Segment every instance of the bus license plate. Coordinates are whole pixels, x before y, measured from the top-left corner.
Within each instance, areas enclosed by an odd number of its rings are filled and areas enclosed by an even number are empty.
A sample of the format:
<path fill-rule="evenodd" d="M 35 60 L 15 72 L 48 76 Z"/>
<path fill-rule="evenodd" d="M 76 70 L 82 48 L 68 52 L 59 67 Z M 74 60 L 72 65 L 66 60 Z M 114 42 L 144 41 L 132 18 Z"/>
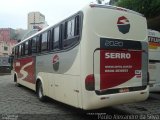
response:
<path fill-rule="evenodd" d="M 119 90 L 120 93 L 129 92 L 129 89 L 127 88 L 123 88 Z"/>

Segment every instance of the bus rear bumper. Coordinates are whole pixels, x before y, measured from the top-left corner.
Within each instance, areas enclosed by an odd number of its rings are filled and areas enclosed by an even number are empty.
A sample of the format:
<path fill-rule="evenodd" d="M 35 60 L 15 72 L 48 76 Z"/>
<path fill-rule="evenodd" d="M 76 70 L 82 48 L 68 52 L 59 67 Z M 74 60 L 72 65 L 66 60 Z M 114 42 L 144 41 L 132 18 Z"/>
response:
<path fill-rule="evenodd" d="M 107 107 L 115 105 L 124 104 L 137 102 L 146 100 L 148 98 L 149 94 L 149 86 L 147 86 L 145 90 L 143 90 L 131 92 L 120 93 L 116 94 L 102 95 L 97 96 L 96 93 L 93 97 L 89 97 L 89 99 L 85 100 L 84 104 L 83 105 L 83 109 L 87 110 L 96 109 L 100 108 Z"/>

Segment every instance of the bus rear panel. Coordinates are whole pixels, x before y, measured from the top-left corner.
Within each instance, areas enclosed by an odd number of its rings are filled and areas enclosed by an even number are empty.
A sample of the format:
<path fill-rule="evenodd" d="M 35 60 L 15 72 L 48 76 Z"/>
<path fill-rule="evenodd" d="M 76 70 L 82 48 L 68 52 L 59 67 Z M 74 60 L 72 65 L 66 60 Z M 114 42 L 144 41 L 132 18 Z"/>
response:
<path fill-rule="evenodd" d="M 147 78 L 148 70 L 148 53 L 147 30 L 146 19 L 142 16 L 137 13 L 129 11 L 116 9 L 115 7 L 111 8 L 99 6 L 94 5 L 84 14 L 84 22 L 83 26 L 86 25 L 86 28 L 83 27 L 82 39 L 81 48 L 84 57 L 82 59 L 83 69 L 84 73 L 83 74 L 85 82 L 84 89 L 86 89 L 82 92 L 86 95 L 83 96 L 84 109 L 92 109 L 119 104 L 141 101 L 147 99 L 148 95 L 148 76 Z M 85 65 L 83 62 L 86 62 Z"/>

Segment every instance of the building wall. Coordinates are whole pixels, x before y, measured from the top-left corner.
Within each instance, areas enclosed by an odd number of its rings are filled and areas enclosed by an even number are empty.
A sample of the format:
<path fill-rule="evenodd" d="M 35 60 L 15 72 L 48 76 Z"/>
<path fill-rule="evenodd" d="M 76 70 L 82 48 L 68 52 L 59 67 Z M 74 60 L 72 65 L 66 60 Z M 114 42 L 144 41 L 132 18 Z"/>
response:
<path fill-rule="evenodd" d="M 0 28 L 0 56 L 7 56 L 11 54 L 12 53 L 12 49 L 13 47 L 17 42 L 15 39 L 16 36 L 15 31 L 14 29 L 8 28 Z"/>
<path fill-rule="evenodd" d="M 41 29 L 47 26 L 46 24 L 45 17 L 44 15 L 39 12 L 30 12 L 28 15 L 28 30 L 39 29 Z"/>

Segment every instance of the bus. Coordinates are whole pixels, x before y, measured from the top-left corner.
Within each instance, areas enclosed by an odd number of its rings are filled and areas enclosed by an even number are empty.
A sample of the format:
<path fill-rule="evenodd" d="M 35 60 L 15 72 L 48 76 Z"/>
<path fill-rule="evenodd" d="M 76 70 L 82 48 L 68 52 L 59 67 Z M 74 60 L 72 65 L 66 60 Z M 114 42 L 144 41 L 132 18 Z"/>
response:
<path fill-rule="evenodd" d="M 153 92 L 160 91 L 160 32 L 153 30 L 149 29 L 148 32 L 149 49 L 149 67 L 150 81 L 149 79 L 150 91 Z"/>
<path fill-rule="evenodd" d="M 139 13 L 126 9 L 118 7 L 93 4 L 89 4 L 76 13 L 54 25 L 46 28 L 33 35 L 17 44 L 14 48 L 15 53 L 14 66 L 14 81 L 18 84 L 25 86 L 35 91 L 41 101 L 45 100 L 46 96 L 52 98 L 57 101 L 79 108 L 86 110 L 96 109 L 113 105 L 134 102 L 143 101 L 147 99 L 149 94 L 148 77 L 148 47 L 147 30 L 146 19 Z"/>
<path fill-rule="evenodd" d="M 11 74 L 11 70 L 10 57 L 8 56 L 0 56 L 0 74 Z"/>

